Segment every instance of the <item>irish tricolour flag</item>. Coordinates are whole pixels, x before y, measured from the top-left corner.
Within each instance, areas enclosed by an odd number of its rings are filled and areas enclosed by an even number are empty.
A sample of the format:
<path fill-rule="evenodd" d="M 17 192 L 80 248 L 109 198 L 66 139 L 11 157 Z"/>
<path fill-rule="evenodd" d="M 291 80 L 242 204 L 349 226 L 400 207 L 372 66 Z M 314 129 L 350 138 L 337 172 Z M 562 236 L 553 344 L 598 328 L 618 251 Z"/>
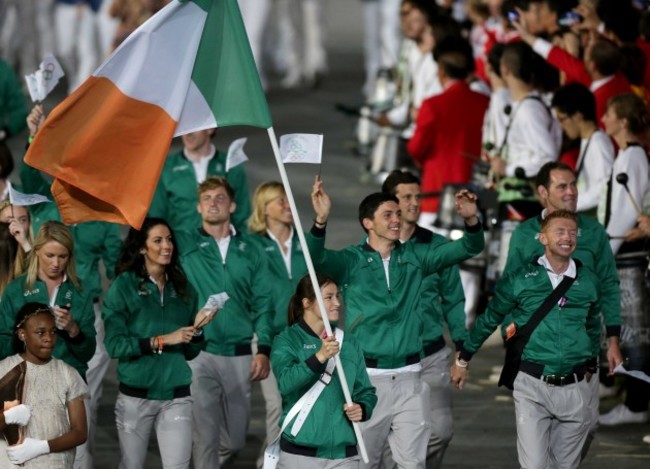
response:
<path fill-rule="evenodd" d="M 52 192 L 66 224 L 90 220 L 105 220 L 140 226 L 149 207 L 172 137 L 207 128 L 235 125 L 247 125 L 265 128 L 271 127 L 271 119 L 236 0 L 174 0 L 132 34 L 95 72 L 87 81 L 52 111 L 30 147 L 25 162 L 54 176 Z"/>

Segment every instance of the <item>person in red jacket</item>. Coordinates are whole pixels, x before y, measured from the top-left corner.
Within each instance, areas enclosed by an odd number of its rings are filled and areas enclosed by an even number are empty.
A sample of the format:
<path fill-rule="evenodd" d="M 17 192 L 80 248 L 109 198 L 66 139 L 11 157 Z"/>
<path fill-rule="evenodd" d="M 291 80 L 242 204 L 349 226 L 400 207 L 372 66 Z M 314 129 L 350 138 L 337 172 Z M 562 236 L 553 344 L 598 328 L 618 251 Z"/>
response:
<path fill-rule="evenodd" d="M 566 83 L 578 82 L 590 88 L 596 100 L 596 114 L 599 119 L 605 114 L 607 102 L 611 97 L 631 92 L 630 84 L 620 71 L 621 54 L 620 49 L 614 42 L 603 37 L 598 37 L 590 41 L 585 51 L 583 59 L 575 57 L 568 52 L 531 33 L 525 21 L 520 20 L 513 23 L 520 34 L 522 40 L 528 43 L 536 53 L 543 57 L 550 64 L 566 74 Z M 598 124 L 603 128 L 602 121 Z"/>
<path fill-rule="evenodd" d="M 474 62 L 470 45 L 464 40 L 454 38 L 439 43 L 434 52 L 434 58 L 438 63 L 438 77 L 443 88 L 443 92 L 424 101 L 417 117 L 415 132 L 408 145 L 408 152 L 422 170 L 422 189 L 424 193 L 430 192 L 439 193 L 446 184 L 466 184 L 470 180 L 474 163 L 481 151 L 481 132 L 483 120 L 489 101 L 488 97 L 470 90 L 469 86 L 465 81 L 474 68 Z M 439 206 L 439 197 L 428 197 L 423 200 L 420 222 L 423 226 L 430 226 L 435 219 Z"/>

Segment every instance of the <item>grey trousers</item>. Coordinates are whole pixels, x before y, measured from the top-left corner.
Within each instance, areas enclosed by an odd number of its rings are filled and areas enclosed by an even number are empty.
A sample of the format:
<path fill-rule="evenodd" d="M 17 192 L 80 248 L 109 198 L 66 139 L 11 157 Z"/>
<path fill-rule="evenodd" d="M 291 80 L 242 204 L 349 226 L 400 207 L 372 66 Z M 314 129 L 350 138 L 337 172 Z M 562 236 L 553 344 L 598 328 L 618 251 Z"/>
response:
<path fill-rule="evenodd" d="M 395 462 L 400 469 L 424 469 L 425 465 L 427 446 L 431 432 L 431 415 L 429 399 L 429 386 L 422 381 L 420 374 L 412 372 L 380 376 L 371 376 L 370 380 L 376 388 L 378 400 L 371 419 L 362 424 L 362 433 L 369 457 L 369 464 L 360 463 L 363 469 L 380 467 L 384 447 L 387 440 Z"/>
<path fill-rule="evenodd" d="M 452 351 L 448 346 L 427 357 L 422 360 L 422 379 L 430 388 L 429 396 L 430 400 L 432 433 L 427 446 L 426 469 L 441 469 L 444 454 L 453 436 L 453 420 L 451 408 L 452 398 L 452 393 L 450 379 L 450 368 L 449 357 Z M 386 469 L 392 469 L 398 467 L 393 460 L 390 447 L 386 442 L 381 468 Z"/>
<path fill-rule="evenodd" d="M 342 459 L 329 459 L 309 457 L 288 453 L 281 451 L 277 467 L 277 469 L 359 469 L 360 465 L 360 456 Z"/>
<path fill-rule="evenodd" d="M 252 355 L 232 357 L 219 356 L 202 351 L 196 358 L 189 362 L 193 374 L 191 389 L 194 402 L 193 407 L 194 425 L 192 454 L 195 469 L 219 469 L 221 461 L 230 457 L 242 449 L 245 445 L 251 409 L 251 393 L 250 370 Z"/>
<path fill-rule="evenodd" d="M 86 373 L 86 380 L 89 388 L 90 400 L 86 400 L 86 407 L 88 423 L 88 435 L 87 442 L 77 447 L 74 465 L 74 469 L 90 469 L 94 468 L 93 459 L 94 447 L 97 424 L 97 408 L 102 395 L 103 385 L 103 380 L 110 364 L 110 358 L 106 350 L 104 343 L 104 335 L 105 337 L 104 324 L 101 315 L 101 302 L 94 302 L 96 341 L 97 343 L 95 353 L 92 358 L 88 363 L 88 369 Z"/>
<path fill-rule="evenodd" d="M 151 431 L 155 428 L 163 469 L 183 469 L 189 467 L 191 454 L 192 440 L 192 397 L 186 397 L 163 401 L 148 400 L 127 396 L 119 392 L 115 408 L 116 421 L 121 455 L 119 469 L 136 469 L 144 467 Z"/>
<path fill-rule="evenodd" d="M 551 386 L 523 372 L 519 372 L 514 383 L 513 397 L 515 406 L 518 456 L 521 467 L 527 469 L 570 469 L 577 468 L 580 462 L 581 452 L 589 430 L 591 422 L 589 403 L 591 391 L 586 380 L 566 386 Z"/>
<path fill-rule="evenodd" d="M 588 384 L 590 393 L 588 405 L 590 416 L 589 432 L 584 445 L 583 446 L 581 454 L 581 460 L 584 460 L 593 441 L 598 428 L 600 396 L 599 395 L 599 376 L 597 372 L 591 378 Z"/>

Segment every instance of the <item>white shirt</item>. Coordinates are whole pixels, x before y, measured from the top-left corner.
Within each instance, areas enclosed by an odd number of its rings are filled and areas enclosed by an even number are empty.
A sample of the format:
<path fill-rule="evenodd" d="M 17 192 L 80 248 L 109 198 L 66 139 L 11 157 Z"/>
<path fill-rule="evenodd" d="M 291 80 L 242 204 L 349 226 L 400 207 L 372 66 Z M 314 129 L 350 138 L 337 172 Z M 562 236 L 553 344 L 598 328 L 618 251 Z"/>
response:
<path fill-rule="evenodd" d="M 590 90 L 593 92 L 604 85 L 608 82 L 612 80 L 615 76 L 613 75 L 607 77 L 593 81 L 590 86 Z"/>
<path fill-rule="evenodd" d="M 612 171 L 611 204 L 611 210 L 609 222 L 606 227 L 607 234 L 613 237 L 622 237 L 635 226 L 638 215 L 634 205 L 624 187 L 616 181 L 616 176 L 621 173 L 626 173 L 628 177 L 627 185 L 634 200 L 641 207 L 650 190 L 650 169 L 645 151 L 641 146 L 629 146 L 625 150 L 620 149 L 614 162 Z M 604 225 L 606 215 L 607 185 L 606 185 L 598 207 L 598 220 Z M 611 250 L 616 254 L 623 243 L 623 239 L 610 239 Z"/>
<path fill-rule="evenodd" d="M 566 270 L 566 271 L 560 274 L 554 272 L 548 259 L 545 255 L 538 259 L 538 264 L 544 266 L 547 272 L 549 278 L 552 284 L 554 289 L 556 288 L 565 276 L 572 278 L 576 278 L 577 271 L 575 263 L 573 259 L 569 259 L 569 265 Z"/>
<path fill-rule="evenodd" d="M 491 143 L 496 152 L 503 141 L 508 120 L 508 117 L 503 110 L 506 106 L 511 104 L 511 98 L 510 91 L 504 87 L 495 90 L 491 95 L 489 105 L 484 118 L 482 134 L 482 141 L 483 145 Z"/>
<path fill-rule="evenodd" d="M 228 249 L 231 239 L 231 237 L 235 235 L 236 231 L 233 225 L 229 225 L 229 234 L 221 239 L 214 238 L 217 245 L 219 249 L 223 264 L 225 264 Z"/>
<path fill-rule="evenodd" d="M 200 158 L 200 161 L 196 162 L 190 158 L 185 149 L 183 152 L 185 156 L 192 164 L 194 168 L 195 174 L 197 180 L 197 184 L 204 182 L 207 177 L 207 171 L 208 165 L 211 159 L 215 157 L 216 151 L 215 145 L 210 144 L 210 153 L 207 155 Z"/>
<path fill-rule="evenodd" d="M 286 253 L 284 252 L 283 247 L 280 242 L 273 234 L 271 231 L 267 230 L 267 235 L 277 244 L 281 254 L 290 280 L 292 277 L 291 261 L 292 255 L 292 240 L 294 233 L 293 225 L 291 227 L 290 236 L 284 244 L 284 246 L 286 249 Z"/>
<path fill-rule="evenodd" d="M 437 76 L 438 67 L 431 52 L 422 52 L 413 41 L 407 52 L 407 63 L 408 71 L 411 82 L 411 89 L 407 99 L 387 113 L 388 119 L 393 126 L 402 126 L 407 124 L 410 119 L 410 111 L 411 107 L 419 108 L 424 100 L 433 96 L 441 93 L 443 90 Z M 414 122 L 402 134 L 404 138 L 410 138 L 413 134 Z"/>
<path fill-rule="evenodd" d="M 577 209 L 578 212 L 590 210 L 598 206 L 601 195 L 609 180 L 614 162 L 614 146 L 610 138 L 602 130 L 598 129 L 589 138 L 581 140 L 580 153 L 576 168 L 580 169 L 577 179 L 578 194 Z"/>
<path fill-rule="evenodd" d="M 559 122 L 555 119 L 550 111 L 539 99 L 531 98 L 526 98 L 513 103 L 508 121 L 510 125 L 505 148 L 502 157 L 507 161 L 506 176 L 513 177 L 517 167 L 521 167 L 528 177 L 534 177 L 545 163 L 557 160 L 561 143 L 562 131 Z M 536 92 L 531 92 L 529 96 L 539 96 Z"/>

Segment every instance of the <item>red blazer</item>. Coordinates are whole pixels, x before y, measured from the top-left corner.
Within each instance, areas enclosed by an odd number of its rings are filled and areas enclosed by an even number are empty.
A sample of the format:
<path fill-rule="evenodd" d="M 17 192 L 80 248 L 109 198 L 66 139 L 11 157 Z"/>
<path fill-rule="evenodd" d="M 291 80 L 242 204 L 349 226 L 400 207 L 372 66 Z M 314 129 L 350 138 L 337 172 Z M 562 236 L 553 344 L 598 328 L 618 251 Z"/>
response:
<path fill-rule="evenodd" d="M 480 156 L 481 148 L 481 135 L 484 116 L 488 106 L 489 98 L 471 90 L 465 82 L 457 81 L 442 93 L 425 100 L 422 104 L 417 118 L 415 132 L 408 144 L 408 152 L 422 169 L 422 192 L 440 192 L 446 184 L 464 184 L 470 181 L 474 159 Z M 422 212 L 438 212 L 439 198 L 427 198 L 423 199 Z"/>
<path fill-rule="evenodd" d="M 553 46 L 547 58 L 548 62 L 555 67 L 564 72 L 568 83 L 573 82 L 578 82 L 583 84 L 588 87 L 592 84 L 592 80 L 586 69 L 584 62 L 580 59 L 573 56 L 564 50 L 556 46 Z M 604 126 L 601 120 L 606 110 L 607 101 L 613 96 L 624 93 L 628 93 L 632 92 L 629 82 L 622 74 L 617 73 L 614 78 L 594 92 L 594 96 L 596 101 L 596 116 L 598 125 L 604 129 Z"/>
<path fill-rule="evenodd" d="M 633 93 L 629 82 L 622 74 L 618 73 L 609 81 L 594 91 L 594 95 L 596 103 L 596 118 L 597 116 L 599 126 L 604 129 L 604 125 L 602 122 L 602 118 L 606 111 L 606 106 L 608 101 L 611 97 L 626 93 Z"/>

